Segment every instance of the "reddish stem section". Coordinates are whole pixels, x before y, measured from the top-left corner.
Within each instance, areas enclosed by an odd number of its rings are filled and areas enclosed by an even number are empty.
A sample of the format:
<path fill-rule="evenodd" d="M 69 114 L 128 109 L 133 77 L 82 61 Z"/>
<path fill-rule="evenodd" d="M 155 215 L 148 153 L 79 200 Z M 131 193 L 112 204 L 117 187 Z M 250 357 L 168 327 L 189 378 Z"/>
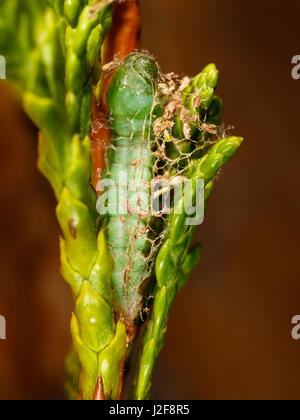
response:
<path fill-rule="evenodd" d="M 120 374 L 119 387 L 118 400 L 122 400 L 123 394 L 124 379 L 125 371 L 126 355 L 126 353 L 121 361 L 120 366 Z"/>
<path fill-rule="evenodd" d="M 78 397 L 78 401 L 82 401 L 83 400 L 82 393 L 82 368 L 80 369 L 79 382 L 79 388 Z"/>
<path fill-rule="evenodd" d="M 106 400 L 104 392 L 104 387 L 102 378 L 101 374 L 99 374 L 97 380 L 97 382 L 93 398 L 93 401 L 102 401 Z"/>
<path fill-rule="evenodd" d="M 103 65 L 110 63 L 116 58 L 122 60 L 139 47 L 139 38 L 141 22 L 139 7 L 139 0 L 127 0 L 124 2 L 115 4 L 113 14 L 113 23 L 105 42 L 104 46 L 103 61 Z M 94 95 L 93 112 L 93 126 L 91 138 L 92 144 L 91 156 L 94 170 L 93 179 L 94 188 L 97 190 L 97 184 L 101 179 L 105 165 L 105 151 L 110 142 L 110 132 L 107 123 L 107 119 L 109 112 L 106 99 L 107 94 L 113 75 L 113 71 L 108 75 L 103 75 L 101 79 L 100 99 L 98 101 Z"/>

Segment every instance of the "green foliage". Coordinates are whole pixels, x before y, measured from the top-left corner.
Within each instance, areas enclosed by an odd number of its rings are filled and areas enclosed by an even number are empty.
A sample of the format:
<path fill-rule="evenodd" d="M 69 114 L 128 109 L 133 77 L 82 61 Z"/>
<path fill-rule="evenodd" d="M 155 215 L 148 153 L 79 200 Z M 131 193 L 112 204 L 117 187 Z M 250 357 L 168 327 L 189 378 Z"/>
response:
<path fill-rule="evenodd" d="M 219 73 L 215 65 L 216 64 L 209 64 L 200 72 L 183 92 L 182 97 L 182 102 L 188 111 L 189 110 L 191 115 L 194 115 L 198 118 L 191 124 L 192 133 L 191 133 L 194 138 L 198 131 L 199 123 L 199 119 L 205 115 L 210 108 L 214 100 L 214 93 L 218 83 L 219 77 Z M 175 124 L 173 132 L 175 138 L 181 138 L 184 136 L 183 129 L 183 123 L 179 115 L 175 119 Z M 200 103 L 195 100 L 200 99 Z M 209 111 L 214 113 L 214 109 Z M 215 103 L 213 107 L 217 107 Z"/>
<path fill-rule="evenodd" d="M 111 276 L 114 262 L 108 252 L 104 235 L 100 228 L 92 205 L 90 183 L 91 164 L 90 159 L 90 135 L 92 119 L 93 86 L 100 76 L 101 68 L 100 60 L 102 43 L 112 21 L 112 10 L 111 1 L 54 0 L 50 1 L 24 0 L 3 0 L 0 7 L 0 51 L 7 59 L 9 78 L 16 80 L 23 89 L 24 107 L 27 113 L 41 131 L 39 146 L 39 167 L 52 185 L 58 200 L 57 215 L 64 236 L 61 240 L 61 260 L 62 274 L 72 289 L 75 301 L 75 310 L 71 325 L 74 347 L 80 361 L 82 372 L 82 391 L 84 399 L 92 399 L 98 375 L 103 369 L 103 360 L 107 361 L 109 370 L 111 364 L 113 373 L 125 352 L 125 333 L 121 334 L 122 325 L 115 325 L 111 296 Z M 108 396 L 117 396 L 119 376 L 115 379 L 106 374 L 103 379 L 105 389 L 109 390 Z M 108 345 L 111 349 L 110 357 L 102 352 Z M 119 348 L 115 350 L 117 341 Z M 100 357 L 101 365 L 97 362 Z"/>
<path fill-rule="evenodd" d="M 201 259 L 201 248 L 197 247 L 190 249 L 195 227 L 186 225 L 187 214 L 183 211 L 179 214 L 174 210 L 171 220 L 171 228 L 167 239 L 160 250 L 156 260 L 156 272 L 157 286 L 156 288 L 152 315 L 150 321 L 147 326 L 142 345 L 141 355 L 133 393 L 133 399 L 141 400 L 148 399 L 151 385 L 151 378 L 154 365 L 156 359 L 163 346 L 164 338 L 166 332 L 168 319 L 172 305 L 177 293 L 185 284 L 191 272 Z M 235 154 L 242 142 L 242 139 L 237 137 L 232 137 L 220 140 L 195 166 L 192 180 L 203 179 L 205 183 L 205 196 L 207 200 L 210 193 L 211 186 L 211 182 L 223 164 Z M 181 201 L 177 205 L 184 210 L 184 202 L 187 198 L 185 194 Z M 194 190 L 187 193 L 191 194 L 195 194 L 195 186 Z"/>

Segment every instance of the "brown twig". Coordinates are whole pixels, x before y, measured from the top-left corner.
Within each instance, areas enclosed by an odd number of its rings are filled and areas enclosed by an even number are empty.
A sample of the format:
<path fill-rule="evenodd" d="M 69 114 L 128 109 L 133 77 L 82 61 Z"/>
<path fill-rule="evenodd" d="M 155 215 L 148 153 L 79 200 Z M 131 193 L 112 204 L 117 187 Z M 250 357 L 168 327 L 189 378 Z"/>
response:
<path fill-rule="evenodd" d="M 97 380 L 97 382 L 93 398 L 93 401 L 102 401 L 106 400 L 104 392 L 104 387 L 102 378 L 101 374 L 99 374 Z"/>
<path fill-rule="evenodd" d="M 141 22 L 139 7 L 139 0 L 124 0 L 126 1 L 114 4 L 113 19 L 112 26 L 105 41 L 103 57 L 103 66 L 113 61 L 116 56 L 121 61 L 128 55 L 137 49 L 139 45 L 139 38 Z M 103 73 L 100 85 L 101 87 L 99 99 L 94 96 L 93 113 L 93 128 L 91 137 L 92 143 L 92 148 L 91 155 L 94 171 L 94 177 L 93 182 L 95 190 L 97 190 L 97 185 L 101 178 L 105 165 L 105 151 L 110 141 L 110 132 L 107 126 L 107 119 L 109 112 L 107 105 L 106 97 L 113 75 L 113 71 L 108 75 Z"/>

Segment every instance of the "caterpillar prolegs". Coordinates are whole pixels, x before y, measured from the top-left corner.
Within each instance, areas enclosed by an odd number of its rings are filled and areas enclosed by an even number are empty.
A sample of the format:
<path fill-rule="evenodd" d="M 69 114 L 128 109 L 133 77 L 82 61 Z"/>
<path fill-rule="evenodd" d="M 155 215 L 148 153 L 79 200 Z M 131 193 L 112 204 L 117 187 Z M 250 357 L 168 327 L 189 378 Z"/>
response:
<path fill-rule="evenodd" d="M 142 294 L 141 288 L 147 277 L 147 267 L 146 256 L 151 247 L 148 237 L 149 229 L 149 186 L 153 177 L 153 166 L 155 159 L 152 152 L 154 111 L 155 105 L 155 94 L 160 71 L 155 61 L 145 54 L 141 53 L 134 53 L 127 57 L 124 63 L 115 72 L 107 97 L 108 106 L 110 111 L 109 124 L 111 132 L 111 145 L 107 151 L 107 165 L 103 177 L 110 189 L 115 184 L 117 191 L 116 197 L 111 199 L 111 194 L 104 221 L 107 241 L 115 262 L 112 278 L 113 297 L 115 310 L 127 323 L 132 325 L 141 308 Z M 119 193 L 123 187 L 128 186 L 128 196 L 120 200 Z"/>

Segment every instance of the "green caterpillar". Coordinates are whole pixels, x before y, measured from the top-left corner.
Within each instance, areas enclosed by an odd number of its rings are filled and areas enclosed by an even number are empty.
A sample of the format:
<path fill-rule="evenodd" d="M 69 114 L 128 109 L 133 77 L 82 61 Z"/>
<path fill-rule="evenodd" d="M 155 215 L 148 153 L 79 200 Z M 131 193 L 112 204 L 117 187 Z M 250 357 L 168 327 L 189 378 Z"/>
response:
<path fill-rule="evenodd" d="M 114 259 L 115 265 L 112 277 L 112 282 L 115 311 L 128 323 L 132 325 L 141 307 L 142 286 L 147 277 L 147 265 L 145 261 L 145 256 L 150 247 L 148 236 L 149 216 L 149 185 L 153 177 L 152 169 L 155 159 L 152 153 L 153 136 L 151 127 L 155 118 L 153 111 L 155 106 L 154 98 L 159 74 L 157 63 L 145 54 L 133 53 L 127 57 L 123 65 L 117 69 L 107 95 L 108 105 L 110 112 L 111 146 L 107 152 L 107 165 L 104 176 L 105 180 L 112 181 L 117 187 L 117 191 L 122 191 L 121 182 L 129 186 L 128 196 L 121 200 L 117 198 L 110 205 L 108 213 L 104 219 L 107 241 Z"/>

